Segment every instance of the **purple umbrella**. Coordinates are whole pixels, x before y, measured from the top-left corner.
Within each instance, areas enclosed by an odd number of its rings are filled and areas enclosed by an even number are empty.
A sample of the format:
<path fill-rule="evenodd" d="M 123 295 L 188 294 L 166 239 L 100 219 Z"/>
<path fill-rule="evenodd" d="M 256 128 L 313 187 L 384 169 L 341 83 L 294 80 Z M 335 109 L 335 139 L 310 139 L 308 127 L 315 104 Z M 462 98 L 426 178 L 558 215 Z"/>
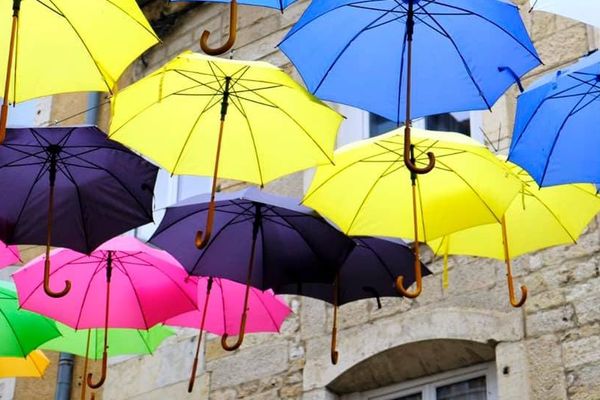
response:
<path fill-rule="evenodd" d="M 46 259 L 44 282 L 45 293 L 52 297 L 61 297 L 67 294 L 72 285 L 68 280 L 62 292 L 54 292 L 49 285 L 50 262 L 48 254 L 50 246 L 64 247 L 80 252 L 89 254 L 102 243 L 122 233 L 152 221 L 152 203 L 153 191 L 158 169 L 118 143 L 108 140 L 105 134 L 94 126 L 76 127 L 28 128 L 8 129 L 6 139 L 0 147 L 0 186 L 11 189 L 0 191 L 0 239 L 9 244 L 25 244 L 46 245 Z"/>
<path fill-rule="evenodd" d="M 401 297 L 395 286 L 395 282 L 398 276 L 404 276 L 408 288 L 415 282 L 414 267 L 415 257 L 411 248 L 401 240 L 372 238 L 373 237 L 355 237 L 356 246 L 338 271 L 335 281 L 328 283 L 299 283 L 279 286 L 276 292 L 284 294 L 293 294 L 315 298 L 331 303 L 334 307 L 334 312 L 331 349 L 331 359 L 333 364 L 337 364 L 338 354 L 336 347 L 338 306 L 358 300 L 372 298 L 376 299 L 378 307 L 381 308 L 380 297 Z M 423 267 L 423 276 L 432 274 L 427 268 Z"/>
<path fill-rule="evenodd" d="M 242 192 L 217 194 L 213 236 L 204 249 L 198 251 L 193 240 L 186 240 L 181 238 L 193 237 L 197 227 L 198 219 L 207 218 L 210 197 L 208 195 L 195 197 L 167 209 L 165 216 L 150 242 L 167 251 L 177 258 L 191 275 L 223 278 L 247 284 L 238 340 L 233 346 L 227 345 L 227 334 L 222 336 L 222 345 L 227 350 L 234 350 L 240 347 L 244 338 L 249 290 L 251 286 L 264 290 L 272 288 L 276 291 L 281 285 L 303 283 L 330 283 L 334 281 L 338 269 L 354 246 L 353 241 L 333 227 L 309 209 L 299 205 L 297 200 L 267 195 L 254 188 Z"/>

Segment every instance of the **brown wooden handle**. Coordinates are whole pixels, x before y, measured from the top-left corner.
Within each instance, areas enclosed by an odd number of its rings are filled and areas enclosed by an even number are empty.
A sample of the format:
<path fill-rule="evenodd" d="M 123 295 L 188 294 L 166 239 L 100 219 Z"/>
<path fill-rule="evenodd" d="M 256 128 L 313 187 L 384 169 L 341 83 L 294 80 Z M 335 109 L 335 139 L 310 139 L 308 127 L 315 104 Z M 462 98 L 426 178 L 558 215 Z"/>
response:
<path fill-rule="evenodd" d="M 106 348 L 103 353 L 102 365 L 101 376 L 98 382 L 97 383 L 93 383 L 93 373 L 88 373 L 87 378 L 87 385 L 92 389 L 99 389 L 105 382 L 107 375 L 107 368 L 108 356 Z"/>
<path fill-rule="evenodd" d="M 214 223 L 215 213 L 216 209 L 214 193 L 213 192 L 209 205 L 207 219 L 205 229 L 204 231 L 197 231 L 195 238 L 195 246 L 200 250 L 204 249 L 210 241 L 212 234 Z"/>
<path fill-rule="evenodd" d="M 405 126 L 404 137 L 404 161 L 405 165 L 412 173 L 419 174 L 426 174 L 432 171 L 435 167 L 436 161 L 434 153 L 430 152 L 427 153 L 428 159 L 428 165 L 422 168 L 418 167 L 413 159 L 411 152 L 411 129 L 409 125 Z"/>
<path fill-rule="evenodd" d="M 230 12 L 229 35 L 227 42 L 221 46 L 217 48 L 211 48 L 208 43 L 209 38 L 211 33 L 206 30 L 202 33 L 200 40 L 200 46 L 203 52 L 209 55 L 215 56 L 224 54 L 232 48 L 235 43 L 237 35 L 237 31 L 238 9 L 237 0 L 232 0 L 230 4 Z"/>
<path fill-rule="evenodd" d="M 67 280 L 65 282 L 65 286 L 63 290 L 59 292 L 55 292 L 51 289 L 50 284 L 50 259 L 47 257 L 45 261 L 44 272 L 44 290 L 46 294 L 50 297 L 55 298 L 61 298 L 67 295 L 71 288 L 71 282 Z"/>
<path fill-rule="evenodd" d="M 337 365 L 339 358 L 339 354 L 337 350 L 336 351 L 337 345 L 337 327 L 333 327 L 332 331 L 331 348 L 331 361 L 333 365 Z"/>
<path fill-rule="evenodd" d="M 245 332 L 246 325 L 247 311 L 245 310 L 242 316 L 240 328 L 240 332 L 239 332 L 237 341 L 233 345 L 229 345 L 227 342 L 229 335 L 226 333 L 222 336 L 221 341 L 222 348 L 227 351 L 234 351 L 240 348 L 244 340 Z"/>
<path fill-rule="evenodd" d="M 409 292 L 404 286 L 404 277 L 401 275 L 396 278 L 395 283 L 395 287 L 398 293 L 403 296 L 408 298 L 413 299 L 417 298 L 422 292 L 422 276 L 421 263 L 417 254 L 415 261 L 415 276 L 416 288 L 414 292 Z"/>
<path fill-rule="evenodd" d="M 0 144 L 2 144 L 3 143 L 6 136 L 6 132 L 8 113 L 8 105 L 6 104 L 2 104 L 0 112 Z"/>
<path fill-rule="evenodd" d="M 528 296 L 528 288 L 523 285 L 519 288 L 521 289 L 521 293 L 522 295 L 520 300 L 517 300 L 515 295 L 513 291 L 511 291 L 510 296 L 510 301 L 512 306 L 516 308 L 519 308 L 523 306 L 527 300 Z"/>
<path fill-rule="evenodd" d="M 197 370 L 198 364 L 198 356 L 196 355 L 194 359 L 190 378 L 188 386 L 188 393 L 192 393 L 194 387 Z"/>

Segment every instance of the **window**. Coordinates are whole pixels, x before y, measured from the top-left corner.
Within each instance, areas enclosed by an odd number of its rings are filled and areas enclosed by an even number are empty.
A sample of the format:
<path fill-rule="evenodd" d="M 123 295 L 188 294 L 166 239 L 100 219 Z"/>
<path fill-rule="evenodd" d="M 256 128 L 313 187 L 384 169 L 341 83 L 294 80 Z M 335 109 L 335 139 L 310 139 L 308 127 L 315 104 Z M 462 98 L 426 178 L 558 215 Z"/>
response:
<path fill-rule="evenodd" d="M 487 363 L 481 365 L 448 372 L 398 384 L 393 386 L 360 393 L 356 393 L 342 397 L 342 399 L 353 400 L 498 400 L 497 394 L 496 371 L 494 363 Z"/>
<path fill-rule="evenodd" d="M 417 128 L 439 131 L 455 132 L 471 136 L 471 112 L 456 112 L 429 116 L 413 121 L 413 126 Z M 369 114 L 369 137 L 374 137 L 382 134 L 397 128 L 397 123 L 375 114 Z"/>
<path fill-rule="evenodd" d="M 167 170 L 160 169 L 157 179 L 154 194 L 154 219 L 155 223 L 148 224 L 139 228 L 134 231 L 134 235 L 141 240 L 148 240 L 157 227 L 161 220 L 167 207 L 187 198 L 210 191 L 211 178 L 206 177 L 186 176 L 171 176 Z"/>

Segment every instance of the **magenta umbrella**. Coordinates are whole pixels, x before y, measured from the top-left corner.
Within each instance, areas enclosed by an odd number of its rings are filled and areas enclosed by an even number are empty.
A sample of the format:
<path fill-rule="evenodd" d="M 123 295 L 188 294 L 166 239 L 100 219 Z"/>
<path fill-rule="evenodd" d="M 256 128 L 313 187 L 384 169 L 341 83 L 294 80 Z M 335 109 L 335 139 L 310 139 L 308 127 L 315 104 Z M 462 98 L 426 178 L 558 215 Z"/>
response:
<path fill-rule="evenodd" d="M 10 246 L 5 244 L 4 242 L 0 241 L 0 269 L 20 262 L 20 254 L 17 246 Z"/>
<path fill-rule="evenodd" d="M 190 277 L 190 280 L 197 281 L 198 292 L 198 309 L 177 316 L 166 321 L 165 325 L 194 328 L 200 328 L 195 356 L 188 388 L 188 392 L 192 393 L 198 364 L 198 358 L 203 331 L 223 336 L 221 341 L 226 342 L 228 335 L 242 335 L 246 333 L 271 332 L 279 332 L 280 327 L 291 311 L 287 305 L 270 290 L 264 291 L 251 287 L 249 293 L 246 314 L 243 309 L 243 301 L 245 297 L 246 285 L 220 278 Z M 247 319 L 245 332 L 240 330 L 240 319 Z"/>
<path fill-rule="evenodd" d="M 45 294 L 43 284 L 45 256 L 38 257 L 14 275 L 21 307 L 49 317 L 77 329 L 105 328 L 102 376 L 97 383 L 93 383 L 91 373 L 87 375 L 88 386 L 94 389 L 100 388 L 106 379 L 108 336 L 108 328 L 148 329 L 174 316 L 196 309 L 197 283 L 187 278 L 187 273 L 166 252 L 152 248 L 131 237 L 118 237 L 105 243 L 88 256 L 71 250 L 61 249 L 50 252 L 51 266 L 50 275 L 60 279 L 71 280 L 74 284 L 71 291 L 61 298 L 50 298 Z"/>

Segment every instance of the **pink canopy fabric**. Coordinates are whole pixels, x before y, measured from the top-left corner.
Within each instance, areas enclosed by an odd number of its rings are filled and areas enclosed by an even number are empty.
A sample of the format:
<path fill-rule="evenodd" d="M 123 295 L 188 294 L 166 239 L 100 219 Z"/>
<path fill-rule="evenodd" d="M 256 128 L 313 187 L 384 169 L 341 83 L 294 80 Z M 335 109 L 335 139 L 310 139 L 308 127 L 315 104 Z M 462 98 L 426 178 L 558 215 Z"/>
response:
<path fill-rule="evenodd" d="M 108 326 L 113 328 L 147 329 L 174 316 L 196 309 L 197 286 L 195 281 L 188 278 L 186 271 L 166 252 L 152 248 L 132 237 L 118 237 L 103 244 L 89 256 L 65 249 L 54 250 L 51 254 L 51 281 L 61 286 L 66 279 L 72 282 L 72 290 L 63 298 L 49 298 L 43 290 L 44 256 L 38 257 L 14 275 L 21 307 L 44 315 L 77 329 L 87 329 L 105 327 L 105 317 L 108 255 L 111 254 L 112 262 Z"/>
<path fill-rule="evenodd" d="M 9 266 L 13 265 L 20 262 L 20 254 L 17 246 L 10 246 L 5 244 L 4 242 L 0 241 L 0 269 Z"/>
<path fill-rule="evenodd" d="M 217 335 L 239 335 L 246 286 L 242 284 L 225 279 L 213 278 L 213 283 L 209 299 L 204 330 Z M 282 324 L 291 312 L 290 308 L 270 290 L 264 292 L 255 288 L 250 288 L 246 329 L 246 333 L 271 332 L 278 332 Z M 198 291 L 198 309 L 166 320 L 165 325 L 200 329 L 202 318 L 202 312 L 207 296 L 207 289 L 209 278 L 203 277 L 190 277 L 197 281 Z"/>

